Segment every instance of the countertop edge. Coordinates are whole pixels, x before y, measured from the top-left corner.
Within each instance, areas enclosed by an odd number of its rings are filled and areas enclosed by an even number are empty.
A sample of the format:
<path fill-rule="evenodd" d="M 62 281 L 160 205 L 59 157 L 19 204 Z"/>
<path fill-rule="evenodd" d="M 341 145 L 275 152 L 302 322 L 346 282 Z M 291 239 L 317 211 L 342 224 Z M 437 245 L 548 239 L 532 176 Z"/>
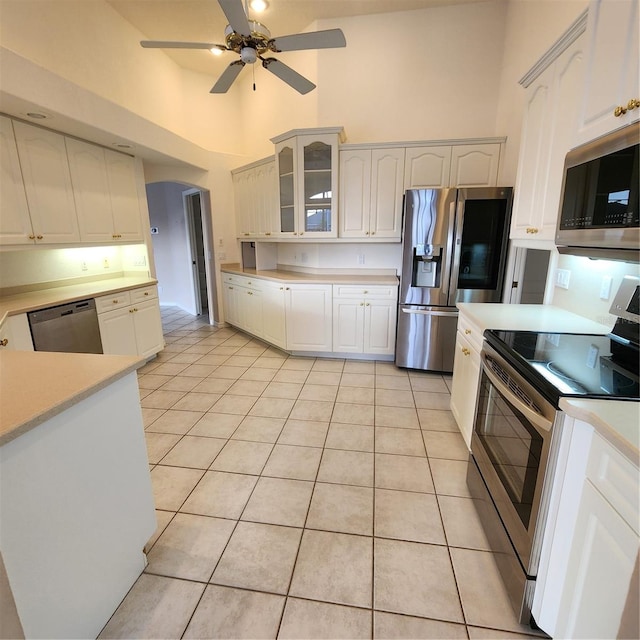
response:
<path fill-rule="evenodd" d="M 146 276 L 141 278 L 129 277 L 112 279 L 121 283 L 112 287 L 106 286 L 111 280 L 100 280 L 93 283 L 89 282 L 85 283 L 48 289 L 44 289 L 0 299 L 0 326 L 4 323 L 9 316 L 19 315 L 51 306 L 56 306 L 88 298 L 92 298 L 158 284 L 157 279 Z M 75 293 L 67 292 L 71 288 L 87 287 Z M 37 296 L 41 296 L 47 299 L 40 302 L 36 300 Z M 124 279 L 132 282 L 122 283 Z M 59 292 L 60 298 L 55 294 Z"/>
<path fill-rule="evenodd" d="M 640 447 L 638 438 L 633 442 L 616 428 L 611 422 L 621 416 L 625 422 L 637 430 L 640 420 L 640 402 L 632 401 L 626 401 L 565 398 L 561 398 L 559 406 L 567 415 L 592 425 L 596 432 L 609 442 L 636 467 L 640 467 Z"/>
<path fill-rule="evenodd" d="M 221 272 L 234 275 L 249 277 L 276 282 L 290 283 L 329 284 L 367 284 L 372 285 L 376 284 L 397 286 L 400 282 L 397 275 L 346 274 L 333 273 L 323 274 L 315 274 L 274 269 L 270 270 L 243 269 L 240 265 L 228 264 L 221 266 Z"/>
<path fill-rule="evenodd" d="M 146 363 L 146 359 L 138 356 L 106 356 L 100 354 L 101 358 L 107 357 L 113 359 L 117 358 L 120 362 L 112 368 L 110 372 L 88 383 L 79 386 L 78 390 L 62 396 L 57 400 L 43 409 L 36 412 L 31 416 L 5 432 L 0 434 L 0 446 L 4 445 L 45 422 L 49 419 L 61 413 L 116 381 L 135 371 Z M 88 354 L 55 354 L 62 356 L 83 356 Z M 20 354 L 31 353 L 36 354 L 45 352 L 6 352 Z"/>

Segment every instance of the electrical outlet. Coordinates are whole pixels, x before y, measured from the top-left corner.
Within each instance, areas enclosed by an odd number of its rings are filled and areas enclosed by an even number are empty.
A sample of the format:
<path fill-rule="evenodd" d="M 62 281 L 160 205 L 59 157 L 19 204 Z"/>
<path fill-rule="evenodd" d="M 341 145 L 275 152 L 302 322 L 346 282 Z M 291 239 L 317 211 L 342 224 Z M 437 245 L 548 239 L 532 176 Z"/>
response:
<path fill-rule="evenodd" d="M 601 287 L 599 297 L 603 300 L 608 300 L 610 296 L 613 277 L 609 276 L 603 276 L 601 283 Z"/>
<path fill-rule="evenodd" d="M 134 266 L 146 266 L 146 257 L 143 255 L 139 255 L 141 256 L 137 256 L 134 260 Z"/>
<path fill-rule="evenodd" d="M 363 265 L 365 264 L 365 255 L 363 254 L 358 254 L 358 264 Z"/>
<path fill-rule="evenodd" d="M 560 338 L 559 334 L 545 334 L 545 338 L 547 341 L 555 346 L 559 346 Z"/>
<path fill-rule="evenodd" d="M 105 257 L 103 261 L 103 267 L 106 269 L 108 269 L 110 265 L 109 266 L 109 262 L 108 258 Z"/>
<path fill-rule="evenodd" d="M 83 260 L 81 263 L 81 270 L 84 271 L 88 270 L 88 267 L 87 262 Z"/>
<path fill-rule="evenodd" d="M 224 252 L 220 252 L 216 255 L 218 255 L 218 260 L 221 261 L 226 260 L 226 253 Z"/>
<path fill-rule="evenodd" d="M 569 270 L 561 269 L 556 269 L 555 276 L 555 286 L 560 288 L 567 289 L 569 288 L 570 277 L 571 273 Z"/>

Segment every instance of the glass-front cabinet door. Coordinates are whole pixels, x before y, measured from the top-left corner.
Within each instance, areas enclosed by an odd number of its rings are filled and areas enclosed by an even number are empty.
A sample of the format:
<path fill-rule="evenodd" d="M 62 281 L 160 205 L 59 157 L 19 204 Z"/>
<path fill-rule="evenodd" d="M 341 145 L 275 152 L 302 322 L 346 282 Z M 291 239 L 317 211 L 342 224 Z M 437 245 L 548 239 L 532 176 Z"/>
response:
<path fill-rule="evenodd" d="M 275 143 L 279 193 L 280 236 L 293 236 L 302 238 L 337 237 L 338 144 L 343 140 L 343 128 L 293 130 L 271 140 Z"/>

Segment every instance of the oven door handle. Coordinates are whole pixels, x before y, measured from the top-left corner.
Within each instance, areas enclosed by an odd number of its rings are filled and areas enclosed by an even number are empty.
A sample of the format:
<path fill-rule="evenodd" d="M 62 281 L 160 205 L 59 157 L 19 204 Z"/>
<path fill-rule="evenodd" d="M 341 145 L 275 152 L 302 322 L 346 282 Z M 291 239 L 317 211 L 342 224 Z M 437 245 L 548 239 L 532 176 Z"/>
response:
<path fill-rule="evenodd" d="M 491 382 L 498 390 L 501 394 L 507 398 L 508 402 L 524 415 L 533 425 L 547 432 L 551 431 L 553 423 L 542 415 L 533 410 L 525 403 L 512 393 L 510 389 L 493 373 L 489 367 L 484 365 L 483 370 Z"/>

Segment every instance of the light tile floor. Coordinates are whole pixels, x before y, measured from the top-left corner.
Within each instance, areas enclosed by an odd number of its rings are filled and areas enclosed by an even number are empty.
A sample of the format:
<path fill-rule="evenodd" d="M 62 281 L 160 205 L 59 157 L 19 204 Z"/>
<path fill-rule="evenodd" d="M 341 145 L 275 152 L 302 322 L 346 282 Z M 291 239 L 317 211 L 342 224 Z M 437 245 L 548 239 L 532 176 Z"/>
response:
<path fill-rule="evenodd" d="M 171 306 L 162 310 L 167 347 L 139 372 L 139 384 L 159 527 L 147 546 L 149 564 L 99 636 L 103 638 L 520 638 L 532 632 L 517 623 L 466 486 L 467 450 L 448 407 L 451 377 L 403 370 L 384 362 L 292 357 L 234 329 L 214 327 Z"/>

